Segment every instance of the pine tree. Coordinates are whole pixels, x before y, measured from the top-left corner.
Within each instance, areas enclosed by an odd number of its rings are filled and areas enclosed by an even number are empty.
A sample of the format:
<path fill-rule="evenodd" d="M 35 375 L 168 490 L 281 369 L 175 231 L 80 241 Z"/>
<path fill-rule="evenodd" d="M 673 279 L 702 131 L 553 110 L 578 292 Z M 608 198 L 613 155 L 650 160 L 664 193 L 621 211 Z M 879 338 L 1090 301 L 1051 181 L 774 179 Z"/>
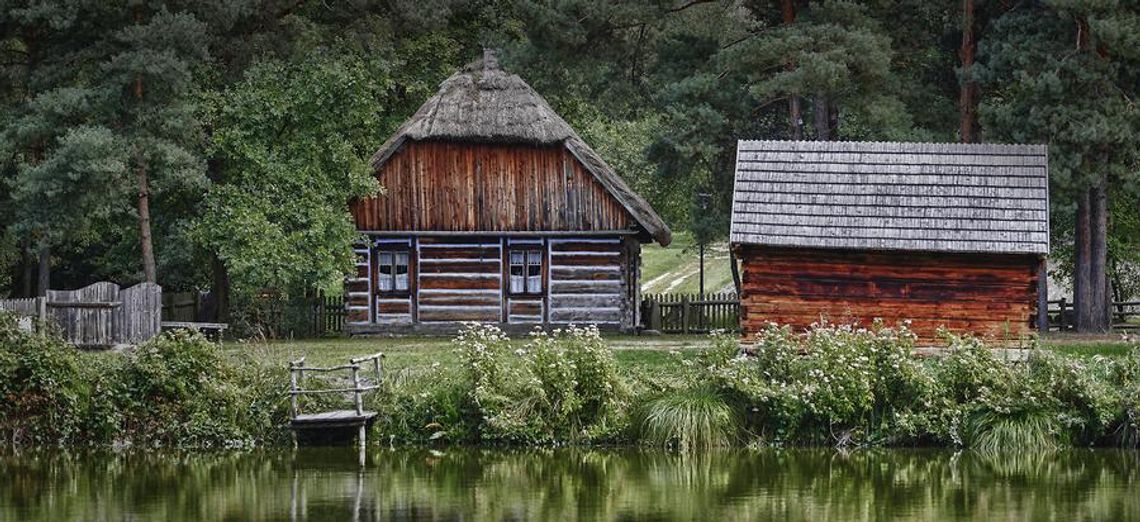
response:
<path fill-rule="evenodd" d="M 1020 6 L 995 21 L 992 36 L 982 42 L 982 63 L 979 76 L 993 92 L 980 107 L 988 139 L 1016 142 L 1047 142 L 1050 146 L 1051 195 L 1055 215 L 1076 208 L 1075 231 L 1054 231 L 1054 239 L 1075 242 L 1074 293 L 1079 331 L 1106 331 L 1110 323 L 1108 260 L 1109 197 L 1114 190 L 1132 188 L 1137 182 L 1137 166 L 1140 159 L 1140 116 L 1135 103 L 1138 94 L 1140 55 L 1137 51 L 1140 17 L 1135 2 L 1074 1 Z"/>

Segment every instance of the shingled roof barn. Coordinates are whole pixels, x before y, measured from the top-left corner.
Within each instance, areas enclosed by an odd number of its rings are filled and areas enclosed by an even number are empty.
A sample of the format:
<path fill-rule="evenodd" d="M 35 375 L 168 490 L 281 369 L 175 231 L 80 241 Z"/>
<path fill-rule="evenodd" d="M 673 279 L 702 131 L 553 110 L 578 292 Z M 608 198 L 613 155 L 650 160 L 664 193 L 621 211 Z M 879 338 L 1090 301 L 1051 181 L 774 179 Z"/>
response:
<path fill-rule="evenodd" d="M 357 228 L 369 241 L 357 247 L 357 275 L 345 284 L 349 301 L 349 330 L 354 333 L 453 329 L 462 321 L 494 322 L 526 328 L 544 324 L 595 323 L 605 327 L 631 329 L 637 321 L 640 242 L 670 243 L 671 233 L 659 216 L 558 116 L 541 96 L 516 75 L 504 71 L 490 52 L 444 81 L 437 92 L 377 150 L 371 162 L 386 195 L 353 202 L 351 208 Z"/>
<path fill-rule="evenodd" d="M 738 145 L 730 239 L 742 267 L 742 328 L 747 336 L 771 322 L 805 328 L 818 321 L 869 323 L 878 317 L 892 324 L 907 319 L 921 338 L 933 341 L 939 327 L 986 336 L 1018 336 L 1028 333 L 1037 320 L 1038 299 L 1044 299 L 1042 269 L 1049 247 L 1047 147 L 1031 145 L 829 142 L 741 141 Z"/>

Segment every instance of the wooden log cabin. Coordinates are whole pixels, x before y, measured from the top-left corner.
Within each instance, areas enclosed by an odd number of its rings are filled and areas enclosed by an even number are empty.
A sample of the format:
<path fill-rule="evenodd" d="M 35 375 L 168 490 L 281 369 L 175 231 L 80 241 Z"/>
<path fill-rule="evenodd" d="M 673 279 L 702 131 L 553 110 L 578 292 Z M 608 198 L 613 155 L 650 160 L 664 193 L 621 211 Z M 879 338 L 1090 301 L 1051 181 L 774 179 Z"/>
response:
<path fill-rule="evenodd" d="M 349 333 L 451 332 L 467 321 L 498 323 L 516 330 L 553 325 L 596 324 L 605 329 L 632 330 L 638 321 L 640 244 L 651 240 L 667 246 L 672 233 L 653 209 L 626 184 L 522 78 L 504 71 L 490 51 L 443 82 L 438 91 L 378 149 L 371 162 L 385 195 L 351 202 L 356 227 L 367 240 L 356 247 L 357 273 L 346 282 Z"/>
<path fill-rule="evenodd" d="M 1045 300 L 1044 260 L 1049 250 L 1048 164 L 1046 146 L 1020 145 L 835 142 L 742 141 L 738 143 L 731 225 L 731 246 L 741 265 L 741 328 L 749 336 L 772 322 L 804 329 L 817 322 L 870 324 L 877 317 L 892 325 L 907 319 L 922 341 L 938 342 L 938 328 L 993 338 L 1013 339 L 1029 333 L 1040 320 Z"/>

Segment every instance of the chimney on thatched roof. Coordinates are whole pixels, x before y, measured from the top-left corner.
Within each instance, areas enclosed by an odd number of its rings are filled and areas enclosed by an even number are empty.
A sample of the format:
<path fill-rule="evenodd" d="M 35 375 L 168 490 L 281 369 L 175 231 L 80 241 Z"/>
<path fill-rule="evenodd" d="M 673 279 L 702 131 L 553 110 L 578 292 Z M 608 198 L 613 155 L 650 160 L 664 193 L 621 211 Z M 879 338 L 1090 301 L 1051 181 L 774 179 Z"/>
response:
<path fill-rule="evenodd" d="M 649 235 L 664 246 L 671 242 L 671 231 L 646 201 L 634 192 L 593 149 L 589 147 L 540 95 L 518 76 L 502 70 L 494 50 L 485 49 L 482 58 L 470 63 L 441 83 L 438 93 L 430 98 L 380 148 L 372 157 L 371 166 L 378 170 L 408 140 L 418 141 L 422 140 L 533 145 L 538 146 L 564 146 L 626 209 Z"/>

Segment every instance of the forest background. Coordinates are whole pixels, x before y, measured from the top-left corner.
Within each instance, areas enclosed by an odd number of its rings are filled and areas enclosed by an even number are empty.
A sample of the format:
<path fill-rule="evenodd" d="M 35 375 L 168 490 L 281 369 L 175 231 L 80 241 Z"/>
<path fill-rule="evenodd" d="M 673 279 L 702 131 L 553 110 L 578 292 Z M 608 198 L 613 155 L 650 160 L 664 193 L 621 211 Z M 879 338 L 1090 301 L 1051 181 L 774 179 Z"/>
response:
<path fill-rule="evenodd" d="M 350 199 L 382 193 L 368 167 L 368 157 L 455 69 L 495 47 L 507 69 L 526 79 L 675 228 L 705 242 L 727 236 L 736 139 L 881 140 L 956 142 L 1043 143 L 1049 144 L 1053 275 L 1071 289 L 1082 331 L 1107 329 L 1110 301 L 1140 296 L 1140 2 L 1125 0 L 656 0 L 650 1 L 540 0 L 183 0 L 0 0 L 0 297 L 37 295 L 47 288 L 75 288 L 98 280 L 159 282 L 167 291 L 214 288 L 228 311 L 229 296 L 339 289 L 356 235 L 346 206 Z"/>

